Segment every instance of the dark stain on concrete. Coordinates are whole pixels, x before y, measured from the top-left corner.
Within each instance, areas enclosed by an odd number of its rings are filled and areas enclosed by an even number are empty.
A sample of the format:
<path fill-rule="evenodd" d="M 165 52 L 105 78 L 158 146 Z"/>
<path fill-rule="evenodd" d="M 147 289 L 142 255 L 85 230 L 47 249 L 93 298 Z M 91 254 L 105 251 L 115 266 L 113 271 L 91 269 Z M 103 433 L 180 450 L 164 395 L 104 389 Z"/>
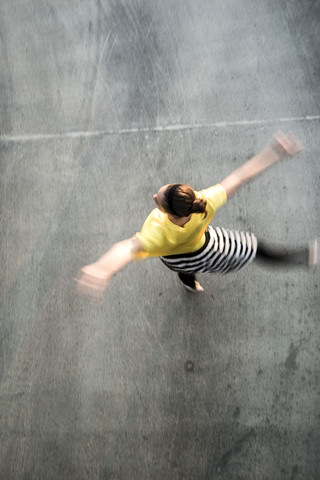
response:
<path fill-rule="evenodd" d="M 299 352 L 299 348 L 294 346 L 292 342 L 290 345 L 289 352 L 289 354 L 284 364 L 287 369 L 292 370 L 297 370 L 298 368 L 298 366 L 296 362 L 296 359 Z"/>
<path fill-rule="evenodd" d="M 256 434 L 254 430 L 255 429 L 252 429 L 244 435 L 238 440 L 236 442 L 233 446 L 222 455 L 218 462 L 216 466 L 216 472 L 219 474 L 223 473 L 226 469 L 229 462 L 232 457 L 237 454 L 240 453 L 244 446 L 250 439 L 255 438 L 256 438 Z"/>
<path fill-rule="evenodd" d="M 233 415 L 232 415 L 234 419 L 237 419 L 240 415 L 240 407 L 239 409 L 238 405 L 233 413 Z"/>
<path fill-rule="evenodd" d="M 290 480 L 295 480 L 297 478 L 298 472 L 298 466 L 296 465 L 295 464 L 292 468 L 292 470 Z"/>
<path fill-rule="evenodd" d="M 188 360 L 187 362 L 186 360 L 185 367 L 184 365 L 186 371 L 189 373 L 192 372 L 194 372 L 194 363 L 192 361 Z"/>

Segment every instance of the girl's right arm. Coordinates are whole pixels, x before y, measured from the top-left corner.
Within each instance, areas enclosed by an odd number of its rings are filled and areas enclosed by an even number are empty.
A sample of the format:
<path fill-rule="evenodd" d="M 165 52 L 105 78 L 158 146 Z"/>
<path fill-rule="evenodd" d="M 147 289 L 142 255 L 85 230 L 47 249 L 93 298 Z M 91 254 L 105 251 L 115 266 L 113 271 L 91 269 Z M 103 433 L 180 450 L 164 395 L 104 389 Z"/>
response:
<path fill-rule="evenodd" d="M 81 268 L 75 279 L 78 283 L 77 289 L 78 293 L 93 300 L 101 301 L 105 290 L 113 275 L 133 260 L 133 255 L 143 250 L 142 244 L 138 238 L 133 237 L 116 243 L 103 255 L 95 262 Z"/>

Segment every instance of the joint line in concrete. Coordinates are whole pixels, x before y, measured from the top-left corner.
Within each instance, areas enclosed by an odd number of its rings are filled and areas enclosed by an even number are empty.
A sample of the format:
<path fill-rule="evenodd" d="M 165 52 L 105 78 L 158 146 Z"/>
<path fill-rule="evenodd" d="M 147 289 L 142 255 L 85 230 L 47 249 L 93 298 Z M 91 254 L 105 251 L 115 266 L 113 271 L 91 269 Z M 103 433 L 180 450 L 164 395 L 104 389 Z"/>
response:
<path fill-rule="evenodd" d="M 275 123 L 287 123 L 307 121 L 320 121 L 320 115 L 315 115 L 313 116 L 289 117 L 284 117 L 276 119 L 254 120 L 225 121 L 206 124 L 179 124 L 163 126 L 128 128 L 120 129 L 116 130 L 112 129 L 107 130 L 85 131 L 76 131 L 48 134 L 10 135 L 0 135 L 0 142 L 6 143 L 21 142 L 26 142 L 57 139 L 76 138 L 87 138 L 99 136 L 116 135 L 140 133 L 167 132 L 187 130 L 200 130 L 220 128 L 225 128 L 235 126 L 240 126 L 259 125 Z"/>

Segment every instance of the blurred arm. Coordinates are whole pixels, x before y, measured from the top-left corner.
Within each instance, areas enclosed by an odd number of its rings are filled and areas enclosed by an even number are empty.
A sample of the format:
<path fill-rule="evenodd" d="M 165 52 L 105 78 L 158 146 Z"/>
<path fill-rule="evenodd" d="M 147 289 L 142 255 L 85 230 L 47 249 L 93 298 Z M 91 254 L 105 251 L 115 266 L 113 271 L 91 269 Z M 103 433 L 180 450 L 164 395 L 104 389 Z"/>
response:
<path fill-rule="evenodd" d="M 281 159 L 289 155 L 293 155 L 301 151 L 303 148 L 300 142 L 291 134 L 286 135 L 279 131 L 274 136 L 272 141 L 269 146 L 264 149 L 240 167 L 235 170 L 222 181 L 220 183 L 225 190 L 228 198 L 235 193 L 236 190 L 244 183 L 261 173 Z"/>
<path fill-rule="evenodd" d="M 133 260 L 133 255 L 143 250 L 141 242 L 135 237 L 133 237 L 116 243 L 94 263 L 82 267 L 80 271 L 75 279 L 78 283 L 78 293 L 87 297 L 93 300 L 101 301 L 105 289 L 114 274 L 128 264 Z"/>
<path fill-rule="evenodd" d="M 135 237 L 133 237 L 128 239 L 115 243 L 107 252 L 94 263 L 94 265 L 99 266 L 100 269 L 110 276 L 114 274 L 125 266 L 133 260 L 133 254 L 142 251 L 142 243 Z"/>

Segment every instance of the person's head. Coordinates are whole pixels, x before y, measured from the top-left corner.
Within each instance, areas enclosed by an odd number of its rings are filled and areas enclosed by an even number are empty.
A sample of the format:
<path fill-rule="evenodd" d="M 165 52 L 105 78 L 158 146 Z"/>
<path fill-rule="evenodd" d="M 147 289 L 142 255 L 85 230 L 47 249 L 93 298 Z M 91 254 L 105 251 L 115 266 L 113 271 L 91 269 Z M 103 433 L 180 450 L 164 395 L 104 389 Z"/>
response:
<path fill-rule="evenodd" d="M 194 213 L 203 213 L 207 216 L 206 205 L 206 200 L 197 197 L 193 189 L 189 185 L 181 184 L 169 184 L 160 188 L 157 194 L 153 196 L 156 206 L 162 211 L 175 217 L 187 217 Z"/>

